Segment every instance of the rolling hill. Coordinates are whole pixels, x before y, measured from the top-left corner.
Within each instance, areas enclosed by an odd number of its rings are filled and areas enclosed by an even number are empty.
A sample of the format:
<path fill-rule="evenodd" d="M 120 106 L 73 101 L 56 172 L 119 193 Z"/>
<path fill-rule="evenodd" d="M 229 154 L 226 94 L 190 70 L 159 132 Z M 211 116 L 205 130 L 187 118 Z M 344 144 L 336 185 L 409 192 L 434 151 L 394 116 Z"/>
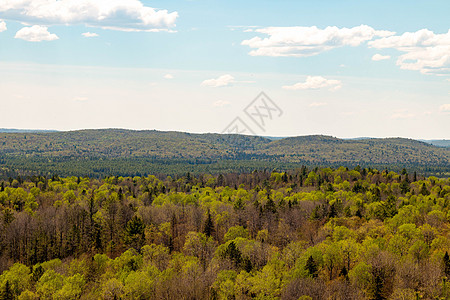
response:
<path fill-rule="evenodd" d="M 351 140 L 319 135 L 293 137 L 276 139 L 254 136 L 210 134 L 194 134 L 181 132 L 141 131 L 118 129 L 101 129 L 60 132 L 30 132 L 0 133 L 0 176 L 43 174 L 78 175 L 103 176 L 111 174 L 129 175 L 155 173 L 176 174 L 188 172 L 240 172 L 266 168 L 294 168 L 303 164 L 313 166 L 354 166 L 358 165 L 395 168 L 405 167 L 426 173 L 447 174 L 450 169 L 450 148 L 437 147 L 425 142 L 401 138 L 371 139 L 357 139 Z"/>

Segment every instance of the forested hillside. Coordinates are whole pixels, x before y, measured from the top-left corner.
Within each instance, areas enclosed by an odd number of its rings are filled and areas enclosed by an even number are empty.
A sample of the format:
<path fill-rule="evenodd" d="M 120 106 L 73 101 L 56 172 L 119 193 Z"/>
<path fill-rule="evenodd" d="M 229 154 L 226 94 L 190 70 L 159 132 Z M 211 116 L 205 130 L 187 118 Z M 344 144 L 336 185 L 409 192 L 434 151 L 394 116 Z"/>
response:
<path fill-rule="evenodd" d="M 4 178 L 39 174 L 49 176 L 56 174 L 63 176 L 81 176 L 102 177 L 110 175 L 143 176 L 150 174 L 181 174 L 190 173 L 250 172 L 254 170 L 271 169 L 287 170 L 304 165 L 313 166 L 347 166 L 352 168 L 358 165 L 399 170 L 405 167 L 416 170 L 423 174 L 445 176 L 450 175 L 450 148 L 442 148 L 414 140 L 397 138 L 379 139 L 345 140 L 327 136 L 305 136 L 273 140 L 261 137 L 240 135 L 194 134 L 177 132 L 139 131 L 113 129 L 60 132 L 38 133 L 0 133 L 0 177 Z"/>
<path fill-rule="evenodd" d="M 0 294 L 3 299 L 127 299 L 438 299 L 449 299 L 450 251 L 449 221 L 450 211 L 450 179 L 426 178 L 405 170 L 400 173 L 369 168 L 334 168 L 310 169 L 303 167 L 291 172 L 272 172 L 256 171 L 251 173 L 168 177 L 108 177 L 102 180 L 78 177 L 50 178 L 35 176 L 26 181 L 21 177 L 0 182 Z"/>

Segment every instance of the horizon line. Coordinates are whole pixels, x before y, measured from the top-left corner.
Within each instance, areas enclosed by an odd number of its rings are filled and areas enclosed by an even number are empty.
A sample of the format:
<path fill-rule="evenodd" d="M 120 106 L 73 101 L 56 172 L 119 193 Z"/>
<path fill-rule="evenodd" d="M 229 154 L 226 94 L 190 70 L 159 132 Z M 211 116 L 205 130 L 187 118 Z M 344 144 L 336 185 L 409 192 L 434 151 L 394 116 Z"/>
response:
<path fill-rule="evenodd" d="M 34 129 L 30 128 L 12 128 L 0 127 L 0 133 L 31 133 L 60 132 L 72 132 L 88 130 L 116 130 L 139 131 L 149 131 L 170 132 L 174 132 L 194 134 L 213 134 L 226 135 L 225 133 L 215 132 L 196 132 L 176 130 L 148 129 L 140 129 L 117 127 L 84 128 L 70 129 L 61 130 L 57 129 L 46 129 L 38 128 Z M 382 139 L 397 138 L 410 139 L 420 141 L 430 141 L 439 140 L 450 141 L 450 138 L 420 138 L 397 136 L 367 136 L 345 137 L 339 137 L 339 136 L 321 133 L 312 133 L 310 134 L 305 134 L 284 136 L 274 135 L 262 135 L 254 134 L 256 135 L 246 134 L 238 134 L 236 135 L 250 136 L 261 137 L 270 139 L 273 138 L 280 139 L 300 137 L 311 136 L 324 136 L 347 140 L 364 139 Z M 235 134 L 233 133 L 227 133 L 230 134 Z M 12 132 L 5 132 L 10 131 Z"/>

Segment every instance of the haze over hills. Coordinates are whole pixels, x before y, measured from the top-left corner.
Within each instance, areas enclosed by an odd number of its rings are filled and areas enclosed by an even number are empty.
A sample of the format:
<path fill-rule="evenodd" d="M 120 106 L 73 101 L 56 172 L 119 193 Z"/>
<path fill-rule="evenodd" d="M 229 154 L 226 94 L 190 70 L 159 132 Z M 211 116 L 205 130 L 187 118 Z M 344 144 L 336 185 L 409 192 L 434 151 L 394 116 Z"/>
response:
<path fill-rule="evenodd" d="M 174 174 L 188 172 L 212 172 L 233 171 L 240 172 L 266 168 L 295 168 L 303 164 L 313 166 L 354 166 L 359 165 L 383 167 L 404 167 L 413 168 L 426 173 L 447 173 L 450 169 L 450 148 L 437 147 L 424 142 L 404 138 L 364 139 L 351 140 L 319 135 L 292 137 L 273 140 L 265 137 L 224 134 L 195 134 L 180 132 L 167 132 L 151 130 L 139 131 L 120 129 L 100 129 L 59 132 L 21 132 L 0 134 L 0 176 L 10 176 L 19 174 L 28 175 L 38 172 L 44 174 L 104 176 L 110 174 L 130 175 L 135 174 L 161 173 Z"/>
<path fill-rule="evenodd" d="M 442 139 L 444 140 L 420 140 L 439 147 L 450 147 L 450 140 Z"/>
<path fill-rule="evenodd" d="M 36 129 L 24 129 L 6 128 L 0 128 L 0 133 L 33 133 L 52 132 L 57 132 L 57 130 Z"/>

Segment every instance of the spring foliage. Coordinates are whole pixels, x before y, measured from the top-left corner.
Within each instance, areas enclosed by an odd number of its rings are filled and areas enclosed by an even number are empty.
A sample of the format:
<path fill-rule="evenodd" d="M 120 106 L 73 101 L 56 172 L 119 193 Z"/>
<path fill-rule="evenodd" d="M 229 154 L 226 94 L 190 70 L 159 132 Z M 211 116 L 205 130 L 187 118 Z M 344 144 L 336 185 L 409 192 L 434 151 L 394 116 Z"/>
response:
<path fill-rule="evenodd" d="M 108 177 L 102 180 L 76 177 L 44 177 L 16 178 L 1 182 L 0 199 L 0 299 L 320 299 L 449 299 L 450 252 L 450 182 L 448 178 L 425 177 L 368 168 L 302 168 L 284 173 L 257 171 L 251 173 L 168 177 Z"/>

